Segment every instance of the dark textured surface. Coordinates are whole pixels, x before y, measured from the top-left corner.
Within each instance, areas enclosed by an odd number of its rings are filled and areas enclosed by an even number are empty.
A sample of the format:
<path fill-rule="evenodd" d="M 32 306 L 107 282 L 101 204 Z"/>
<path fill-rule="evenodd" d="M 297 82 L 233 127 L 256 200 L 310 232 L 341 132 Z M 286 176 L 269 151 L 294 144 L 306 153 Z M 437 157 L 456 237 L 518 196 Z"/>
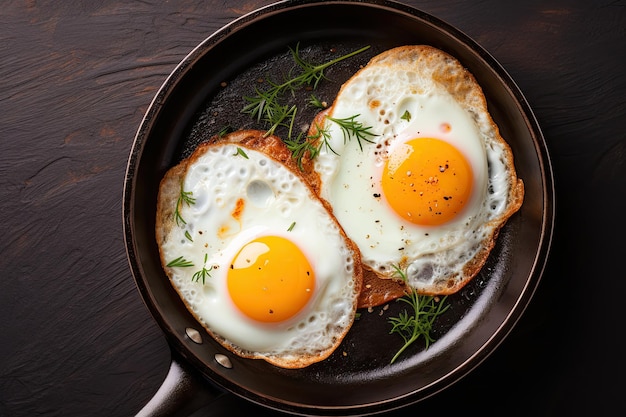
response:
<path fill-rule="evenodd" d="M 114 0 L 98 2 L 4 2 L 0 14 L 0 177 L 1 224 L 0 263 L 0 416 L 127 416 L 136 413 L 159 387 L 169 367 L 170 351 L 162 333 L 146 309 L 136 288 L 126 261 L 121 214 L 122 191 L 125 169 L 134 134 L 152 97 L 176 64 L 203 39 L 235 18 L 267 2 L 159 1 L 132 2 Z M 626 114 L 626 1 L 555 1 L 506 2 L 419 1 L 405 2 L 443 19 L 472 37 L 497 59 L 514 78 L 536 113 L 552 156 L 557 194 L 557 221 L 552 255 L 536 296 L 521 321 L 499 349 L 474 372 L 443 393 L 393 415 L 448 412 L 452 409 L 491 415 L 563 415 L 587 412 L 596 415 L 622 415 L 626 410 L 618 381 L 625 370 L 621 337 L 625 275 L 622 268 L 626 180 L 626 135 L 622 124 Z M 224 399 L 197 415 L 223 415 L 230 399 Z"/>

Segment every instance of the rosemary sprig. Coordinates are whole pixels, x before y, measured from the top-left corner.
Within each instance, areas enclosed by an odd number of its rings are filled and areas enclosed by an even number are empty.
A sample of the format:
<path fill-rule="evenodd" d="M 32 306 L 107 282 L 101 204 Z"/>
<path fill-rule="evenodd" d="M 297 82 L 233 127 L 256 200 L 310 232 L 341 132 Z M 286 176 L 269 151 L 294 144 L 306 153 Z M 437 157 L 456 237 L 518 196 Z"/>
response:
<path fill-rule="evenodd" d="M 195 197 L 192 197 L 193 193 L 192 191 L 184 191 L 182 180 L 180 186 L 180 191 L 179 196 L 177 200 L 174 214 L 176 223 L 180 228 L 187 223 L 183 218 L 180 212 L 183 204 L 191 205 L 196 203 Z"/>
<path fill-rule="evenodd" d="M 206 267 L 206 263 L 208 258 L 208 254 L 205 253 L 204 259 L 204 263 L 202 269 L 194 273 L 192 277 L 192 281 L 197 282 L 201 279 L 202 279 L 202 284 L 204 285 L 207 277 L 211 278 L 210 271 L 214 268 L 211 266 L 208 270 Z"/>
<path fill-rule="evenodd" d="M 400 334 L 404 341 L 404 344 L 392 358 L 390 363 L 394 363 L 397 358 L 413 343 L 422 335 L 427 349 L 431 343 L 435 341 L 430 334 L 435 319 L 443 313 L 449 308 L 449 304 L 444 306 L 444 302 L 447 296 L 441 298 L 433 296 L 419 296 L 416 291 L 413 290 L 408 294 L 398 300 L 406 303 L 411 306 L 412 314 L 409 314 L 406 309 L 396 317 L 388 318 L 392 326 L 390 334 L 396 333 Z M 406 274 L 399 267 L 394 266 L 401 278 L 406 281 Z"/>
<path fill-rule="evenodd" d="M 294 76 L 294 70 L 290 71 L 287 79 L 281 83 L 268 81 L 270 88 L 264 91 L 257 88 L 255 96 L 247 96 L 243 98 L 249 103 L 243 107 L 242 112 L 250 115 L 259 121 L 264 121 L 270 125 L 267 135 L 273 134 L 280 125 L 288 128 L 288 138 L 291 138 L 294 122 L 298 107 L 281 104 L 280 101 L 285 93 L 289 92 L 293 93 L 298 89 L 306 85 L 315 89 L 320 81 L 325 78 L 325 69 L 341 61 L 367 50 L 370 46 L 367 46 L 322 64 L 316 65 L 304 60 L 300 54 L 298 43 L 295 48 L 289 48 L 295 63 L 301 72 Z"/>

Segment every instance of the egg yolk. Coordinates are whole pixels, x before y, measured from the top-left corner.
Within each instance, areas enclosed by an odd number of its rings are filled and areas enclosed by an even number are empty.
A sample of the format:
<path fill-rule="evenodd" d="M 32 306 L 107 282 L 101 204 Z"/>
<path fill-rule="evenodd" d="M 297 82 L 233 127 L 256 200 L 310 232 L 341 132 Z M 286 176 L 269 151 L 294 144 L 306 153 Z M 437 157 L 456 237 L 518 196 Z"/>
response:
<path fill-rule="evenodd" d="M 382 189 L 385 197 L 392 209 L 405 220 L 418 225 L 441 225 L 451 220 L 462 211 L 471 194 L 473 183 L 473 174 L 470 164 L 457 148 L 445 141 L 433 138 L 416 138 L 396 146 L 389 156 L 383 168 Z"/>
<path fill-rule="evenodd" d="M 299 312 L 307 303 L 313 292 L 315 284 L 315 278 L 314 273 L 306 257 L 294 243 L 287 239 L 275 236 L 264 236 L 247 243 L 238 253 L 233 260 L 228 272 L 227 281 L 228 290 L 232 300 L 238 309 L 247 316 L 257 321 L 271 323 L 287 320 Z"/>

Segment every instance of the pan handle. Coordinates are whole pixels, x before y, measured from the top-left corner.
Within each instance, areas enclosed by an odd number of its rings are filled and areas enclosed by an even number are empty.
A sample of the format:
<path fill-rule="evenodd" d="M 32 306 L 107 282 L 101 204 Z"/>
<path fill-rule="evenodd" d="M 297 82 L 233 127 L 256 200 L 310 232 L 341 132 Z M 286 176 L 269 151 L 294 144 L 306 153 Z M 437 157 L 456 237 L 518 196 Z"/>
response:
<path fill-rule="evenodd" d="M 137 413 L 135 417 L 178 417 L 189 416 L 196 411 L 206 406 L 224 395 L 229 396 L 226 392 L 202 378 L 187 364 L 172 351 L 172 359 L 168 373 L 159 389 L 144 407 Z"/>

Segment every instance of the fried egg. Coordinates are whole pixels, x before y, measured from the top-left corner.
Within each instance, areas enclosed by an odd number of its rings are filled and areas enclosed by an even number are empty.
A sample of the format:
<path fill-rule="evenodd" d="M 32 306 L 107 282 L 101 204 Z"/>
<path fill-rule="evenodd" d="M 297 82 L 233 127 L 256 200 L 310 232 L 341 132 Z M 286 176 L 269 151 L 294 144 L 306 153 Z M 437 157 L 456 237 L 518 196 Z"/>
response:
<path fill-rule="evenodd" d="M 300 368 L 328 357 L 339 344 L 353 323 L 362 276 L 359 252 L 308 184 L 291 168 L 261 150 L 281 153 L 284 145 L 274 136 L 264 137 L 264 132 L 244 131 L 216 143 L 204 143 L 188 158 L 167 173 L 161 184 L 157 210 L 157 239 L 164 269 L 187 307 L 212 336 L 225 347 L 243 357 L 263 359 L 283 368 Z M 263 143 L 262 150 L 249 146 Z"/>
<path fill-rule="evenodd" d="M 523 198 L 523 183 L 516 175 L 511 151 L 489 114 L 483 93 L 473 77 L 456 59 L 437 49 L 427 46 L 406 46 L 389 50 L 375 57 L 342 86 L 331 107 L 312 124 L 311 135 L 322 133 L 325 140 L 316 159 L 314 168 L 320 179 L 319 193 L 331 206 L 334 214 L 348 235 L 359 247 L 364 265 L 382 278 L 395 278 L 398 269 L 406 272 L 409 286 L 423 294 L 449 294 L 458 291 L 480 270 L 493 246 L 499 229 L 520 206 Z M 342 127 L 342 121 L 358 122 L 363 130 L 361 139 Z"/>

